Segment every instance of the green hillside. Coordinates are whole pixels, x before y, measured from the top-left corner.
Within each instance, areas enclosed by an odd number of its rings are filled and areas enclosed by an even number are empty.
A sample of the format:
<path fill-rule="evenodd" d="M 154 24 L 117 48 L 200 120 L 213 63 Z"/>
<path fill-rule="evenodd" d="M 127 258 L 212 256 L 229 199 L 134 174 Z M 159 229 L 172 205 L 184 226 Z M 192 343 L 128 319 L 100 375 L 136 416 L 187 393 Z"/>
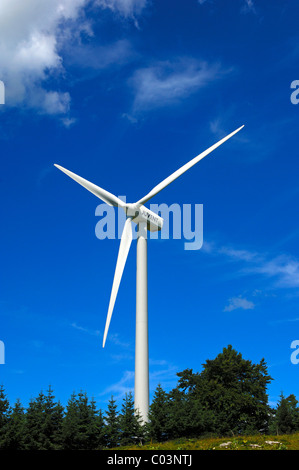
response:
<path fill-rule="evenodd" d="M 154 443 L 152 442 L 142 446 L 136 446 L 118 447 L 117 450 L 299 450 L 299 433 L 280 436 L 268 435 L 269 436 L 262 435 L 238 437 L 220 438 L 179 439 L 165 442 L 163 443 Z"/>

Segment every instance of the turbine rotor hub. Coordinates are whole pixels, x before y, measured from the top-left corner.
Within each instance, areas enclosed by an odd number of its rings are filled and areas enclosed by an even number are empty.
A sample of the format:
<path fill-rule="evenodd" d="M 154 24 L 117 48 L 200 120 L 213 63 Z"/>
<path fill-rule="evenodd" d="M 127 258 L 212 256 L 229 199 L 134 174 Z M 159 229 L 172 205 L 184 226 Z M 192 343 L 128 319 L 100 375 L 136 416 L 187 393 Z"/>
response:
<path fill-rule="evenodd" d="M 133 222 L 137 224 L 146 222 L 148 230 L 153 232 L 161 230 L 163 226 L 163 218 L 148 209 L 144 206 L 137 203 L 131 204 L 126 204 L 126 213 L 127 217 L 131 217 Z"/>

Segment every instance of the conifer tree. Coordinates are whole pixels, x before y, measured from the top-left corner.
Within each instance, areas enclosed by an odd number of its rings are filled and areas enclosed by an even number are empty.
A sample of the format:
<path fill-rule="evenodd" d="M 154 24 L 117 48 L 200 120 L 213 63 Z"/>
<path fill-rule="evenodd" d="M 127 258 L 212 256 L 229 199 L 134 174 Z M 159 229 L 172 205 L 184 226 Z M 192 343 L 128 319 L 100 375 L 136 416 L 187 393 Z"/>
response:
<path fill-rule="evenodd" d="M 104 443 L 103 434 L 104 434 L 103 427 L 104 426 L 103 422 L 102 413 L 98 414 L 96 408 L 94 399 L 89 402 L 86 392 L 80 391 L 77 396 L 74 392 L 68 402 L 66 413 L 63 423 L 63 447 L 67 450 L 94 450 L 103 447 Z"/>
<path fill-rule="evenodd" d="M 189 403 L 189 409 L 192 405 L 193 400 L 188 400 L 187 396 L 182 392 L 176 388 L 168 394 L 168 413 L 166 418 L 165 429 L 166 434 L 167 438 L 172 439 L 183 436 L 186 437 L 188 436 L 188 417 L 187 407 Z"/>
<path fill-rule="evenodd" d="M 160 384 L 158 384 L 152 402 L 150 406 L 149 415 L 149 421 L 148 428 L 149 436 L 155 440 L 160 442 L 168 439 L 168 431 L 169 425 L 168 421 L 169 417 L 169 399 L 167 393 L 163 389 Z"/>
<path fill-rule="evenodd" d="M 271 425 L 271 431 L 280 434 L 291 434 L 299 429 L 299 409 L 297 406 L 298 402 L 295 396 L 292 394 L 287 397 L 281 392 L 280 399 L 278 403 L 277 407 L 275 411 L 275 416 Z"/>
<path fill-rule="evenodd" d="M 245 360 L 240 353 L 235 350 L 229 344 L 214 360 L 209 360 L 203 365 L 204 369 L 200 376 L 200 397 L 207 405 L 208 409 L 213 411 L 216 415 L 215 430 L 218 434 L 231 433 L 243 434 L 261 431 L 267 432 L 270 410 L 268 403 L 267 386 L 273 379 L 268 375 L 266 362 L 262 359 L 258 364 L 254 364 L 249 360 Z"/>
<path fill-rule="evenodd" d="M 45 396 L 44 411 L 44 417 L 43 432 L 45 441 L 44 443 L 44 447 L 49 450 L 58 450 L 62 448 L 62 426 L 64 413 L 64 409 L 60 402 L 55 403 L 55 397 L 52 389 L 50 385 Z"/>
<path fill-rule="evenodd" d="M 50 386 L 46 395 L 41 391 L 37 398 L 31 400 L 27 409 L 26 415 L 25 436 L 25 444 L 27 449 L 32 450 L 55 450 L 61 448 L 62 438 L 63 407 L 58 403 L 55 402 L 55 398 L 53 394 L 53 391 Z"/>
<path fill-rule="evenodd" d="M 89 418 L 86 431 L 88 436 L 86 450 L 93 450 L 102 449 L 105 445 L 105 427 L 103 415 L 101 410 L 98 411 L 96 408 L 96 403 L 93 397 L 88 405 L 89 409 Z"/>
<path fill-rule="evenodd" d="M 66 412 L 63 422 L 62 429 L 62 433 L 63 449 L 68 450 L 77 449 L 77 432 L 78 420 L 77 405 L 76 394 L 73 392 L 67 403 Z"/>
<path fill-rule="evenodd" d="M 7 444 L 6 436 L 11 410 L 10 406 L 9 401 L 6 395 L 5 390 L 3 385 L 0 385 L 0 450 L 2 450 L 6 448 Z"/>
<path fill-rule="evenodd" d="M 120 441 L 120 445 L 125 446 L 133 443 L 142 441 L 144 432 L 143 431 L 141 421 L 139 414 L 135 412 L 134 405 L 134 401 L 133 396 L 131 392 L 125 394 L 123 401 L 121 413 L 120 418 L 120 426 L 121 432 Z"/>
<path fill-rule="evenodd" d="M 110 448 L 118 446 L 120 441 L 120 421 L 119 416 L 117 410 L 117 406 L 116 402 L 112 395 L 108 403 L 108 409 L 105 416 L 106 430 L 105 434 L 106 446 Z"/>
<path fill-rule="evenodd" d="M 101 409 L 96 413 L 96 419 L 95 417 L 96 425 L 95 423 L 96 429 L 96 437 L 97 435 L 95 450 L 99 450 L 104 448 L 106 444 L 105 433 L 105 422 L 103 413 Z"/>
<path fill-rule="evenodd" d="M 79 391 L 77 398 L 77 427 L 78 425 L 77 433 L 77 437 L 79 449 L 90 449 L 90 436 L 92 421 L 91 410 L 89 405 L 88 398 L 86 392 Z"/>
<path fill-rule="evenodd" d="M 42 390 L 36 398 L 30 400 L 26 413 L 25 428 L 25 444 L 26 450 L 44 450 L 43 443 L 44 443 L 43 428 L 44 416 L 45 396 Z"/>
<path fill-rule="evenodd" d="M 10 450 L 25 450 L 25 411 L 19 399 L 17 399 L 9 417 L 8 424 L 5 436 L 5 449 Z"/>

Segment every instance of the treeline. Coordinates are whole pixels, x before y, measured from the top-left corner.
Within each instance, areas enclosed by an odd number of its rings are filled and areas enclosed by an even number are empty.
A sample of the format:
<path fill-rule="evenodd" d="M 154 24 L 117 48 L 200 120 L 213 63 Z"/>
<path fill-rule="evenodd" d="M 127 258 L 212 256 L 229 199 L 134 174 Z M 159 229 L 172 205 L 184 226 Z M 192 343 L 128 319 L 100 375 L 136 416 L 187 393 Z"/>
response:
<path fill-rule="evenodd" d="M 138 417 L 134 412 L 134 405 L 132 393 L 127 394 L 123 401 L 121 413 L 117 412 L 117 405 L 112 396 L 109 402 L 106 414 L 96 408 L 96 404 L 93 399 L 89 400 L 85 392 L 73 393 L 69 400 L 66 409 L 54 397 L 53 391 L 50 386 L 45 395 L 42 391 L 36 398 L 31 400 L 26 411 L 18 399 L 12 409 L 1 385 L 0 390 L 0 450 L 97 450 L 130 444 L 137 441 L 142 443 L 144 436 L 144 430 Z"/>
<path fill-rule="evenodd" d="M 0 450 L 94 450 L 142 443 L 148 440 L 162 441 L 182 437 L 197 437 L 209 434 L 214 436 L 266 433 L 291 433 L 299 430 L 299 412 L 298 403 L 294 395 L 285 398 L 282 393 L 276 409 L 271 409 L 268 403 L 267 386 L 273 379 L 268 375 L 266 362 L 262 359 L 257 365 L 244 358 L 229 345 L 215 359 L 206 361 L 201 373 L 194 373 L 192 369 L 187 369 L 177 374 L 178 378 L 178 385 L 168 393 L 159 385 L 156 390 L 150 408 L 149 423 L 142 425 L 141 419 L 135 411 L 132 393 L 128 393 L 122 401 L 120 411 L 113 396 L 109 401 L 106 411 L 98 410 L 94 399 L 89 399 L 85 392 L 74 393 L 70 398 L 65 409 L 56 399 L 50 386 L 46 393 L 41 392 L 24 408 L 18 399 L 12 408 L 6 395 L 4 387 L 0 386 Z"/>

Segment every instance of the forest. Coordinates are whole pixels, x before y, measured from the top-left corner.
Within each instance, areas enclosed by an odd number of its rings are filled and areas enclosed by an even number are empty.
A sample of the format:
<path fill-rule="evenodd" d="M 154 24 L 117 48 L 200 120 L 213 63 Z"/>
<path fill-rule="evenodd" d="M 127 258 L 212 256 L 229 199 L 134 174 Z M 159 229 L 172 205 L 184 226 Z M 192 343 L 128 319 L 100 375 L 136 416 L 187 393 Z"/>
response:
<path fill-rule="evenodd" d="M 270 433 L 279 435 L 294 433 L 299 430 L 299 413 L 298 402 L 295 395 L 285 396 L 281 394 L 276 408 L 271 408 L 268 402 L 267 387 L 273 379 L 268 373 L 264 358 L 257 365 L 246 359 L 229 344 L 215 359 L 206 361 L 202 366 L 202 371 L 198 373 L 189 368 L 177 373 L 178 381 L 176 387 L 167 393 L 159 384 L 153 396 L 150 407 L 149 422 L 143 425 L 140 418 L 134 409 L 134 398 L 131 392 L 127 393 L 119 405 L 112 395 L 105 410 L 97 409 L 95 398 L 89 398 L 84 390 L 71 395 L 65 408 L 56 397 L 50 385 L 46 392 L 41 391 L 36 398 L 32 398 L 25 410 L 19 398 L 12 406 L 7 396 L 4 385 L 0 385 L 0 450 L 98 450 L 115 448 L 132 444 L 142 445 L 148 441 L 160 442 L 183 437 L 256 435 Z"/>

